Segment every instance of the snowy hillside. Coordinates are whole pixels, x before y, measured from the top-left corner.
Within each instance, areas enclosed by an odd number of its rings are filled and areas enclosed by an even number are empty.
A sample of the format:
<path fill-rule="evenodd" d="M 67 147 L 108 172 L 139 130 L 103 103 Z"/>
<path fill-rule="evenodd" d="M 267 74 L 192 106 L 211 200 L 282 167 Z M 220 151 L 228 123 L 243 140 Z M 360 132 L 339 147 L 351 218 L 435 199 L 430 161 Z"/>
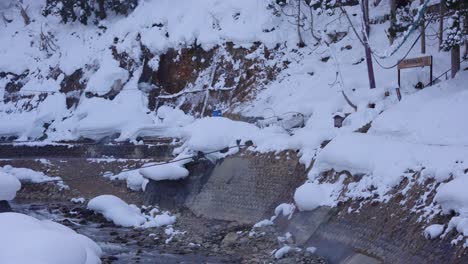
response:
<path fill-rule="evenodd" d="M 0 28 L 0 134 L 3 141 L 28 143 L 39 141 L 50 143 L 88 139 L 99 141 L 105 138 L 142 144 L 143 137 L 166 137 L 180 139 L 181 145 L 174 154 L 183 155 L 197 151 L 214 151 L 252 140 L 254 145 L 249 150 L 263 153 L 297 149 L 302 164 L 308 169 L 308 181 L 293 194 L 297 207 L 302 210 L 313 210 L 322 205 L 337 206 L 339 202 L 358 201 L 363 204 L 375 201 L 386 202 L 398 193 L 405 195 L 411 187 L 425 188 L 426 194 L 421 199 L 424 208 L 407 208 L 424 216 L 420 219 L 430 227 L 436 215 L 453 213 L 451 219 L 438 234 L 443 236 L 456 229 L 463 248 L 468 246 L 468 199 L 462 187 L 468 182 L 468 124 L 465 116 L 468 111 L 468 61 L 461 55 L 461 69 L 452 80 L 444 75 L 429 87 L 429 67 L 405 69 L 401 73 L 401 102 L 397 96 L 397 71 L 396 64 L 404 58 L 432 55 L 434 78 L 451 68 L 450 51 L 439 50 L 437 13 L 426 11 L 426 53 L 421 54 L 419 30 L 410 28 L 418 18 L 417 11 L 439 3 L 427 0 L 420 9 L 420 1 L 409 1 L 407 14 L 398 17 L 398 23 L 407 27 L 396 34 L 392 45 L 389 40 L 390 1 L 384 0 L 377 6 L 371 3 L 369 42 L 372 49 L 376 88 L 369 89 L 368 67 L 361 29 L 363 17 L 358 1 L 302 1 L 300 36 L 294 14 L 296 1 L 251 0 L 161 0 L 139 0 L 137 6 L 126 15 L 111 13 L 104 19 L 84 24 L 77 21 L 64 23 L 59 15 L 42 15 L 47 1 L 23 0 L 31 23 L 26 24 L 15 1 L 6 1 L 0 8 L 4 18 Z M 135 189 L 140 191 L 145 178 L 161 180 L 189 177 L 183 163 L 162 169 L 182 172 L 171 172 L 141 171 Z M 336 116 L 345 117 L 341 127 L 334 125 Z M 223 117 L 212 116 L 213 110 L 221 110 Z M 410 182 L 404 189 L 398 189 L 403 180 Z M 235 154 L 238 149 L 231 150 L 223 156 Z M 298 120 L 299 125 L 290 125 Z"/>

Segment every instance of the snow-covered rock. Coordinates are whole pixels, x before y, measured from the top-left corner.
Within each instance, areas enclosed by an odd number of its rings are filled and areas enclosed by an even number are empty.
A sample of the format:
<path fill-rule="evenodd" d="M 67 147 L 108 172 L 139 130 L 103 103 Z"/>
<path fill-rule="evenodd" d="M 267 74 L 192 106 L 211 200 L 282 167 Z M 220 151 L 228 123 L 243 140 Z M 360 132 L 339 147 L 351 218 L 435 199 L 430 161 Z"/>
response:
<path fill-rule="evenodd" d="M 273 221 L 272 221 L 268 219 L 263 219 L 265 220 L 262 220 L 258 222 L 253 225 L 253 228 L 259 228 L 267 226 L 270 226 L 274 224 Z"/>
<path fill-rule="evenodd" d="M 287 255 L 292 249 L 290 246 L 284 245 L 286 246 L 284 246 L 279 249 L 274 253 L 274 257 L 277 259 L 280 259 Z"/>
<path fill-rule="evenodd" d="M 0 172 L 3 172 L 15 176 L 20 182 L 25 183 L 40 183 L 52 181 L 59 181 L 62 179 L 59 177 L 51 177 L 41 172 L 26 168 L 16 168 L 9 165 L 5 165 L 4 167 L 0 167 Z"/>
<path fill-rule="evenodd" d="M 176 180 L 184 178 L 188 176 L 189 172 L 186 168 L 181 165 L 174 163 L 168 163 L 170 164 L 166 164 L 145 168 L 141 169 L 140 172 L 143 176 L 143 177 L 157 181 L 164 180 Z"/>
<path fill-rule="evenodd" d="M 75 204 L 84 204 L 86 200 L 86 199 L 82 197 L 78 197 L 80 198 L 71 198 L 70 201 L 71 202 Z"/>
<path fill-rule="evenodd" d="M 138 208 L 129 205 L 119 198 L 115 196 L 111 195 L 101 195 L 94 198 L 89 201 L 87 207 L 92 210 L 103 215 L 107 220 L 111 221 L 115 224 L 120 226 L 129 227 L 139 226 L 146 222 L 145 216 L 143 216 Z"/>
<path fill-rule="evenodd" d="M 110 176 L 104 175 L 104 176 L 112 180 L 125 180 L 127 184 L 127 188 L 134 191 L 139 191 L 143 189 L 144 191 L 144 187 L 145 185 L 148 180 L 143 177 L 139 171 L 140 170 L 131 170 L 129 171 L 123 171 L 115 175 L 108 175 Z"/>
<path fill-rule="evenodd" d="M 124 69 L 119 66 L 119 62 L 113 58 L 110 50 L 105 52 L 105 53 L 102 63 L 99 68 L 90 78 L 87 84 L 86 91 L 95 93 L 99 95 L 103 95 L 109 92 L 113 89 L 117 91 L 121 90 L 124 84 L 127 80 L 129 76 L 128 72 Z"/>
<path fill-rule="evenodd" d="M 94 242 L 85 236 L 78 234 L 71 229 L 60 224 L 47 220 L 41 221 L 37 219 L 26 215 L 15 213 L 0 213 L 0 263 L 23 264 L 39 263 L 56 264 L 100 264 L 101 248 Z"/>
<path fill-rule="evenodd" d="M 307 210 L 313 210 L 321 206 L 332 206 L 336 204 L 335 199 L 341 189 L 341 185 L 339 184 L 336 185 L 332 184 L 320 184 L 312 182 L 308 182 L 297 188 L 294 195 L 294 199 L 298 207 L 298 209 L 302 211 Z"/>
<path fill-rule="evenodd" d="M 10 174 L 2 172 L 0 172 L 0 201 L 4 200 L 8 201 L 13 200 L 16 196 L 16 192 L 20 190 L 21 188 L 21 184 L 19 180 L 14 176 Z"/>
<path fill-rule="evenodd" d="M 460 213 L 468 214 L 468 193 L 466 189 L 468 185 L 468 175 L 464 174 L 446 183 L 441 184 L 441 185 L 437 190 L 434 200 L 440 204 L 444 213 L 449 215 L 452 211 Z"/>
<path fill-rule="evenodd" d="M 171 215 L 167 212 L 162 212 L 164 213 L 155 216 L 154 218 L 154 222 L 153 222 L 148 225 L 152 225 L 158 227 L 162 226 L 171 225 L 175 223 L 176 219 L 176 217 Z"/>
<path fill-rule="evenodd" d="M 437 224 L 433 224 L 425 228 L 423 234 L 424 232 L 424 236 L 428 239 L 433 239 L 437 238 L 443 233 L 444 229 L 444 225 Z"/>
<path fill-rule="evenodd" d="M 208 117 L 197 120 L 191 124 L 183 128 L 182 135 L 186 140 L 185 144 L 191 150 L 208 152 L 209 151 L 219 150 L 229 146 L 236 146 L 236 139 L 247 140 L 251 140 L 259 133 L 259 129 L 255 126 L 244 122 L 234 121 L 226 118 L 218 117 Z"/>
<path fill-rule="evenodd" d="M 177 218 L 168 212 L 162 212 L 158 215 L 159 210 L 153 210 L 148 214 L 143 214 L 137 206 L 128 204 L 116 196 L 110 195 L 101 195 L 94 198 L 89 201 L 87 207 L 92 210 L 103 215 L 108 220 L 119 226 L 128 227 L 149 228 L 165 226 L 174 224 Z"/>

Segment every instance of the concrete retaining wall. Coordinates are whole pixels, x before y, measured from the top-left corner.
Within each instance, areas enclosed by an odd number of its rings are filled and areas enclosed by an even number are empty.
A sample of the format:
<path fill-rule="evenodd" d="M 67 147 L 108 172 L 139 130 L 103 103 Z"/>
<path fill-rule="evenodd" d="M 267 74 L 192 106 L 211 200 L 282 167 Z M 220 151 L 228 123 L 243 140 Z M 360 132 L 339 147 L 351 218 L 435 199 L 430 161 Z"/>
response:
<path fill-rule="evenodd" d="M 162 181 L 149 183 L 146 190 L 145 201 L 151 203 L 157 203 L 163 206 L 184 206 L 193 211 L 196 215 L 219 220 L 231 220 L 251 224 L 270 216 L 277 205 L 281 203 L 291 201 L 295 189 L 305 181 L 305 171 L 304 166 L 298 163 L 294 152 L 280 154 L 284 156 L 278 160 L 274 154 L 262 155 L 258 156 L 248 153 L 227 158 L 211 166 L 206 163 L 189 168 L 191 174 L 188 178 L 177 181 Z M 285 156 L 290 156 L 289 161 Z"/>
<path fill-rule="evenodd" d="M 417 223 L 418 215 L 410 213 L 408 209 L 401 206 L 398 198 L 384 204 L 367 204 L 360 209 L 360 213 L 348 213 L 348 207 L 357 208 L 360 201 L 344 203 L 334 208 L 323 207 L 311 212 L 296 212 L 291 220 L 279 217 L 275 223 L 285 232 L 291 232 L 297 244 L 304 247 L 313 246 L 318 248 L 318 254 L 327 258 L 331 263 L 356 264 L 401 263 L 405 264 L 422 263 L 468 263 L 467 250 L 459 246 L 455 247 L 450 244 L 452 238 L 428 240 L 421 234 L 426 223 Z M 197 215 L 211 219 L 230 220 L 248 224 L 270 217 L 278 204 L 292 201 L 292 196 L 296 188 L 305 182 L 306 176 L 305 168 L 299 164 L 294 152 L 291 152 L 289 160 L 283 152 L 278 160 L 274 154 L 262 155 L 242 154 L 227 158 L 217 164 L 191 165 L 191 176 L 181 181 L 153 182 L 147 187 L 147 200 L 173 207 L 185 206 Z M 410 198 L 407 205 L 411 207 Z M 420 196 L 414 195 L 415 199 Z"/>

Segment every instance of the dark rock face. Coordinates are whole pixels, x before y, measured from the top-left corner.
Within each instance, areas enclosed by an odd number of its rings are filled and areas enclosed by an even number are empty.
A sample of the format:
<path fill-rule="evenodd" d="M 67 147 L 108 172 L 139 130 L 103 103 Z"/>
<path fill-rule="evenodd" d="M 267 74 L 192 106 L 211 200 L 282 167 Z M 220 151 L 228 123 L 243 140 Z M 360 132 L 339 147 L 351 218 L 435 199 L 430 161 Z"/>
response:
<path fill-rule="evenodd" d="M 172 94 L 179 92 L 189 83 L 194 82 L 198 76 L 198 73 L 209 66 L 214 52 L 214 50 L 209 51 L 205 51 L 200 47 L 196 47 L 189 49 L 182 49 L 180 53 L 177 50 L 171 49 L 165 54 L 160 55 L 158 71 L 154 72 L 152 80 L 158 85 L 164 89 L 167 93 Z M 191 59 L 196 58 L 198 59 Z"/>
<path fill-rule="evenodd" d="M 8 212 L 12 212 L 12 210 L 8 202 L 8 201 L 3 200 L 1 201 L 0 202 L 0 213 Z"/>
<path fill-rule="evenodd" d="M 67 108 L 69 109 L 76 106 L 79 102 L 79 99 L 82 93 L 86 86 L 86 81 L 82 80 L 83 74 L 84 74 L 82 69 L 78 69 L 70 75 L 66 75 L 62 81 L 60 85 L 61 87 L 60 91 L 67 94 L 66 100 Z"/>

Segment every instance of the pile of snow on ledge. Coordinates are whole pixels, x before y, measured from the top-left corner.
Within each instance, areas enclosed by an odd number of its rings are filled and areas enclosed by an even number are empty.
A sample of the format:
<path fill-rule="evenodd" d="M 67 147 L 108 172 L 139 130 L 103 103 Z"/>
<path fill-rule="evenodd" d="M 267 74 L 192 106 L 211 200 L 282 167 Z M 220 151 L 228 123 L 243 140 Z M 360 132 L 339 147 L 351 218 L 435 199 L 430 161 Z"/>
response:
<path fill-rule="evenodd" d="M 71 229 L 60 224 L 47 220 L 41 221 L 37 219 L 26 215 L 15 213 L 0 213 L 0 263 L 28 264 L 33 263 L 62 264 L 100 264 L 101 248 L 94 242 L 87 237 L 77 233 Z"/>
<path fill-rule="evenodd" d="M 4 167 L 0 167 L 0 172 L 11 175 L 15 177 L 22 183 L 37 183 L 52 182 L 56 183 L 60 190 L 69 188 L 69 186 L 65 185 L 60 177 L 51 177 L 41 172 L 32 170 L 27 168 L 16 168 L 9 165 L 5 165 Z"/>

